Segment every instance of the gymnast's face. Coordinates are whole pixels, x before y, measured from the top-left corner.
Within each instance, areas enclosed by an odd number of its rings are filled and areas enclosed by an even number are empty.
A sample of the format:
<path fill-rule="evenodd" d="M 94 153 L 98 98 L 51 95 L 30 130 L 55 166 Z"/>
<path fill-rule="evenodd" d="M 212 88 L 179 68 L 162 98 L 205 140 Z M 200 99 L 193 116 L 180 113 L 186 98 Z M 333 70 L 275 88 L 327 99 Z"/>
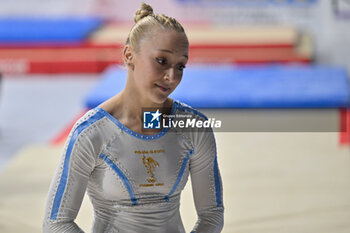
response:
<path fill-rule="evenodd" d="M 139 47 L 139 51 L 134 54 L 133 62 L 134 66 L 133 70 L 135 83 L 134 83 L 139 92 L 146 98 L 155 103 L 164 103 L 167 98 L 175 89 L 181 81 L 184 69 L 188 59 L 188 47 L 189 47 L 187 38 L 185 34 L 169 30 L 156 29 L 142 40 L 140 42 Z"/>

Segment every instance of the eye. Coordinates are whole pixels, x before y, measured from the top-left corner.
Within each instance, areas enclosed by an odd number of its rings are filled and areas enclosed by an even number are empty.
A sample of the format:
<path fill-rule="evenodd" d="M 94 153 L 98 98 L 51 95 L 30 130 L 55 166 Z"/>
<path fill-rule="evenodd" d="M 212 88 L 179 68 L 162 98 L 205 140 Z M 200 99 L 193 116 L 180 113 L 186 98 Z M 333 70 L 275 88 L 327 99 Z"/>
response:
<path fill-rule="evenodd" d="M 166 59 L 164 58 L 156 58 L 157 62 L 162 65 L 166 64 Z"/>
<path fill-rule="evenodd" d="M 179 65 L 178 68 L 180 71 L 184 71 L 182 70 L 186 68 L 186 66 L 184 65 Z"/>

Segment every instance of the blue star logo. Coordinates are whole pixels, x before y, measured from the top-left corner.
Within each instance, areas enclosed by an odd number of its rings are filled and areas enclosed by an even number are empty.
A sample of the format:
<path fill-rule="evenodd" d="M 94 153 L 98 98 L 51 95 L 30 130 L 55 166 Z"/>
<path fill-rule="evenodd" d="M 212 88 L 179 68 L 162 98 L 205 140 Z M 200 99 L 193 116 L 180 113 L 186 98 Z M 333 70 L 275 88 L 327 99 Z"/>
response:
<path fill-rule="evenodd" d="M 143 128 L 146 129 L 160 129 L 161 127 L 160 120 L 160 116 L 162 115 L 159 111 L 159 109 L 158 108 L 156 112 L 145 111 L 143 114 Z"/>

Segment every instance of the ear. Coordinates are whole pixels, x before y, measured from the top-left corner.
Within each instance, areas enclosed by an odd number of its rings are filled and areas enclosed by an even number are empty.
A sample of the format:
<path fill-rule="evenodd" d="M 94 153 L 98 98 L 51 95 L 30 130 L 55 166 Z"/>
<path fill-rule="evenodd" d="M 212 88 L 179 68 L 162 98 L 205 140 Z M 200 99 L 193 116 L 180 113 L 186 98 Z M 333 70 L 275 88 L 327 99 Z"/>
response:
<path fill-rule="evenodd" d="M 134 52 L 130 46 L 131 45 L 125 45 L 123 51 L 123 60 L 125 64 L 129 67 L 133 69 L 134 67 Z"/>

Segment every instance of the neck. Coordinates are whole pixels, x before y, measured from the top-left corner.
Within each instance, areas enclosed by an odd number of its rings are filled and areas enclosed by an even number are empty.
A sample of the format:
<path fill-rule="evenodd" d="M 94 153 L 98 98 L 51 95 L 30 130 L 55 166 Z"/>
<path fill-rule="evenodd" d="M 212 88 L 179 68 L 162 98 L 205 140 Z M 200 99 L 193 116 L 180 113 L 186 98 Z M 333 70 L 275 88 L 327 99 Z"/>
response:
<path fill-rule="evenodd" d="M 133 80 L 132 77 L 129 77 L 130 74 L 128 72 L 127 83 L 123 91 L 116 96 L 116 100 L 119 111 L 119 118 L 130 119 L 140 121 L 142 120 L 143 108 L 156 108 L 171 107 L 171 99 L 167 98 L 165 102 L 161 103 L 156 103 L 141 95 L 138 91 L 133 88 L 135 85 L 132 84 Z"/>

